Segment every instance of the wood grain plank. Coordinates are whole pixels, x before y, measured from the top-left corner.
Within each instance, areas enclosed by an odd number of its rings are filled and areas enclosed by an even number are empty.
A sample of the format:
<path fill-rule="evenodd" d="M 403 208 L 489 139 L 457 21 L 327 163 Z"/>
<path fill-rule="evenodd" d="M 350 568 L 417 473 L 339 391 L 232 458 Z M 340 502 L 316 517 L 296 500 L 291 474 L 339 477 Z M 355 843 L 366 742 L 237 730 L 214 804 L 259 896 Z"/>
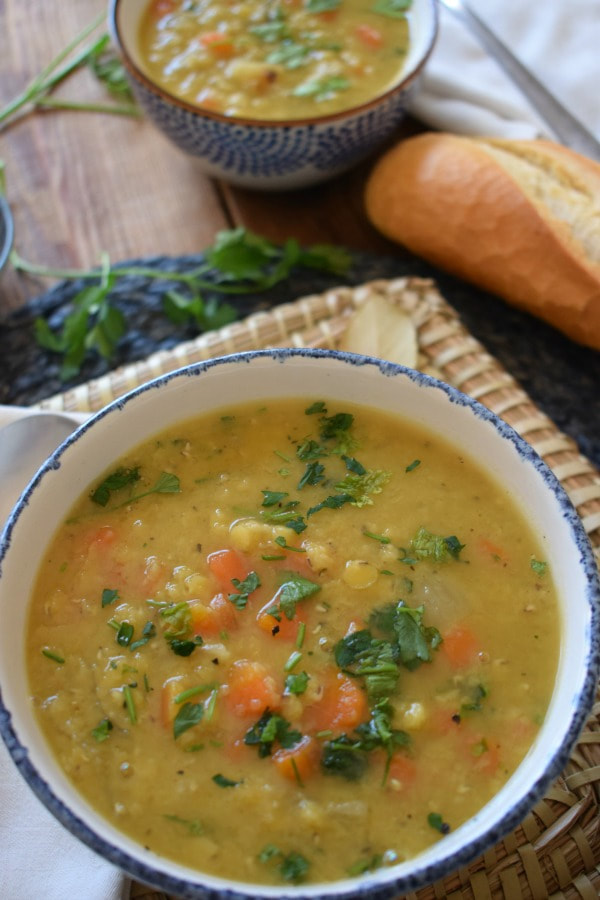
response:
<path fill-rule="evenodd" d="M 114 260 L 161 254 L 174 255 L 198 252 L 211 243 L 217 230 L 230 225 L 215 184 L 200 171 L 197 160 L 179 151 L 149 121 L 95 113 L 50 111 L 32 113 L 0 133 L 0 153 L 6 164 L 7 194 L 15 220 L 15 249 L 28 261 L 55 267 L 89 267 L 97 264 L 103 250 Z M 53 0 L 5 0 L 0 7 L 0 103 L 7 103 L 41 68 L 106 6 L 97 0 L 80 0 L 72 5 Z M 13 308 L 40 291 L 40 282 L 5 272 L 0 283 L 0 309 Z M 57 90 L 57 95 L 80 101 L 107 101 L 104 89 L 89 71 L 80 71 Z"/>

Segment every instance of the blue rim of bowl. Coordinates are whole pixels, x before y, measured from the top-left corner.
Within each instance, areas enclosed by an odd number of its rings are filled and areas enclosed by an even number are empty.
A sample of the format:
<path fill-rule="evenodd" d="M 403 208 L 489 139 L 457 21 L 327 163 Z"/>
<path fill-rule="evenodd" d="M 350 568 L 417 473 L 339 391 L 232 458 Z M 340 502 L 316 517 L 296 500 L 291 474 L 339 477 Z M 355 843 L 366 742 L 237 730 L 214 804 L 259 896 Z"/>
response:
<path fill-rule="evenodd" d="M 2 270 L 7 261 L 12 248 L 14 236 L 14 224 L 11 209 L 4 195 L 0 195 L 0 271 Z"/>
<path fill-rule="evenodd" d="M 419 62 L 393 86 L 365 103 L 326 115 L 294 119 L 280 119 L 266 120 L 224 115 L 187 102 L 162 88 L 149 78 L 134 62 L 121 35 L 118 22 L 117 9 L 121 0 L 110 0 L 108 15 L 109 29 L 122 58 L 123 64 L 132 77 L 139 81 L 147 90 L 163 100 L 200 117 L 234 126 L 249 126 L 266 130 L 280 127 L 318 126 L 346 119 L 352 116 L 361 114 L 377 106 L 395 94 L 409 87 L 419 75 L 432 53 L 436 42 L 439 28 L 439 13 L 437 0 L 427 0 L 431 9 L 431 29 L 425 50 Z"/>
<path fill-rule="evenodd" d="M 232 354 L 193 364 L 166 374 L 136 388 L 111 403 L 82 425 L 61 444 L 35 475 L 11 514 L 0 538 L 0 575 L 14 525 L 45 473 L 60 466 L 63 453 L 97 421 L 126 408 L 129 402 L 141 395 L 182 377 L 197 377 L 220 365 L 250 364 L 253 360 L 268 358 L 282 364 L 292 358 L 326 359 L 356 366 L 377 368 L 385 376 L 404 376 L 420 386 L 435 388 L 446 394 L 450 402 L 466 407 L 476 416 L 494 426 L 500 437 L 511 442 L 523 460 L 533 466 L 557 500 L 562 516 L 569 526 L 587 584 L 587 602 L 590 612 L 590 637 L 587 649 L 587 673 L 579 693 L 572 701 L 572 713 L 559 745 L 555 749 L 542 774 L 523 795 L 476 838 L 453 853 L 420 867 L 416 856 L 414 872 L 394 877 L 392 868 L 364 877 L 349 887 L 348 881 L 320 883 L 292 888 L 280 886 L 275 893 L 263 885 L 246 885 L 240 882 L 218 884 L 220 879 L 206 875 L 211 884 L 203 887 L 201 871 L 194 881 L 167 873 L 136 858 L 97 834 L 59 799 L 29 759 L 28 752 L 16 736 L 9 711 L 4 704 L 0 689 L 0 733 L 16 766 L 35 794 L 64 827 L 95 852 L 135 878 L 185 900 L 274 900 L 279 897 L 295 900 L 390 900 L 402 893 L 413 892 L 444 877 L 475 859 L 519 825 L 550 784 L 563 770 L 594 701 L 600 668 L 600 577 L 591 546 L 580 519 L 564 489 L 554 474 L 528 443 L 492 411 L 452 386 L 429 375 L 375 358 L 337 351 L 300 348 L 250 351 Z"/>

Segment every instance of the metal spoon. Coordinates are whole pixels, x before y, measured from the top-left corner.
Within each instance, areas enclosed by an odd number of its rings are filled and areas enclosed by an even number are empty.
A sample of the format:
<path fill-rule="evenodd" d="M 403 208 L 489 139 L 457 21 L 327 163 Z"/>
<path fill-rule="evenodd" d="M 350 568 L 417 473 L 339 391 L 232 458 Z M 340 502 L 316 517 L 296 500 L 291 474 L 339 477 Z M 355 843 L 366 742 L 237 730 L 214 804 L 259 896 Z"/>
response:
<path fill-rule="evenodd" d="M 504 45 L 467 4 L 464 0 L 438 0 L 441 4 L 465 23 L 521 90 L 541 116 L 551 128 L 558 140 L 568 147 L 594 160 L 600 161 L 600 144 L 592 134 L 519 62 L 508 48 Z"/>
<path fill-rule="evenodd" d="M 0 530 L 23 490 L 44 461 L 77 426 L 87 418 L 88 414 L 68 413 L 60 414 L 48 412 L 24 413 L 9 407 L 0 408 L 7 410 L 7 416 L 19 415 L 0 429 Z"/>

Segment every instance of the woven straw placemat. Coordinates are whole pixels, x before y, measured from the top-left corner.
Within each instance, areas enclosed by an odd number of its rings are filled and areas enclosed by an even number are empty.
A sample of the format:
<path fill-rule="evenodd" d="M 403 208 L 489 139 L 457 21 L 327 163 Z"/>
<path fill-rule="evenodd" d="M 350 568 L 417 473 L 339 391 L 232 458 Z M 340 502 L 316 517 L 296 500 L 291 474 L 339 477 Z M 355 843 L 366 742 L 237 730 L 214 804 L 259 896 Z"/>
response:
<path fill-rule="evenodd" d="M 147 380 L 190 363 L 243 350 L 280 347 L 335 347 L 353 310 L 377 293 L 407 313 L 417 326 L 419 353 L 418 367 L 456 387 L 493 410 L 530 443 L 558 477 L 576 508 L 596 554 L 600 561 L 600 472 L 533 402 L 514 379 L 465 328 L 430 279 L 408 278 L 374 281 L 355 288 L 342 287 L 251 315 L 247 319 L 184 343 L 42 401 L 41 409 L 95 411 Z M 470 865 L 408 896 L 405 900 L 556 900 L 560 898 L 596 900 L 600 895 L 600 693 L 597 702 L 563 772 L 519 827 Z M 132 885 L 131 896 L 137 900 L 162 900 L 166 895 L 137 883 Z"/>

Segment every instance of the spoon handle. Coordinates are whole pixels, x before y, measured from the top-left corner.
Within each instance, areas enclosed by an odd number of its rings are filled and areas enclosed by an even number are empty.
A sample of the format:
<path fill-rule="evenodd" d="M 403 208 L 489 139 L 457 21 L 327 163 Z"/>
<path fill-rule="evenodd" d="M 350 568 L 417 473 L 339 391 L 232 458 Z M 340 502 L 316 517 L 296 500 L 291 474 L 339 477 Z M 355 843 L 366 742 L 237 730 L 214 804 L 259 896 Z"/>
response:
<path fill-rule="evenodd" d="M 463 0 L 437 0 L 445 7 L 465 23 L 489 53 L 507 73 L 550 127 L 560 142 L 585 156 L 600 162 L 600 143 L 519 61 Z"/>

